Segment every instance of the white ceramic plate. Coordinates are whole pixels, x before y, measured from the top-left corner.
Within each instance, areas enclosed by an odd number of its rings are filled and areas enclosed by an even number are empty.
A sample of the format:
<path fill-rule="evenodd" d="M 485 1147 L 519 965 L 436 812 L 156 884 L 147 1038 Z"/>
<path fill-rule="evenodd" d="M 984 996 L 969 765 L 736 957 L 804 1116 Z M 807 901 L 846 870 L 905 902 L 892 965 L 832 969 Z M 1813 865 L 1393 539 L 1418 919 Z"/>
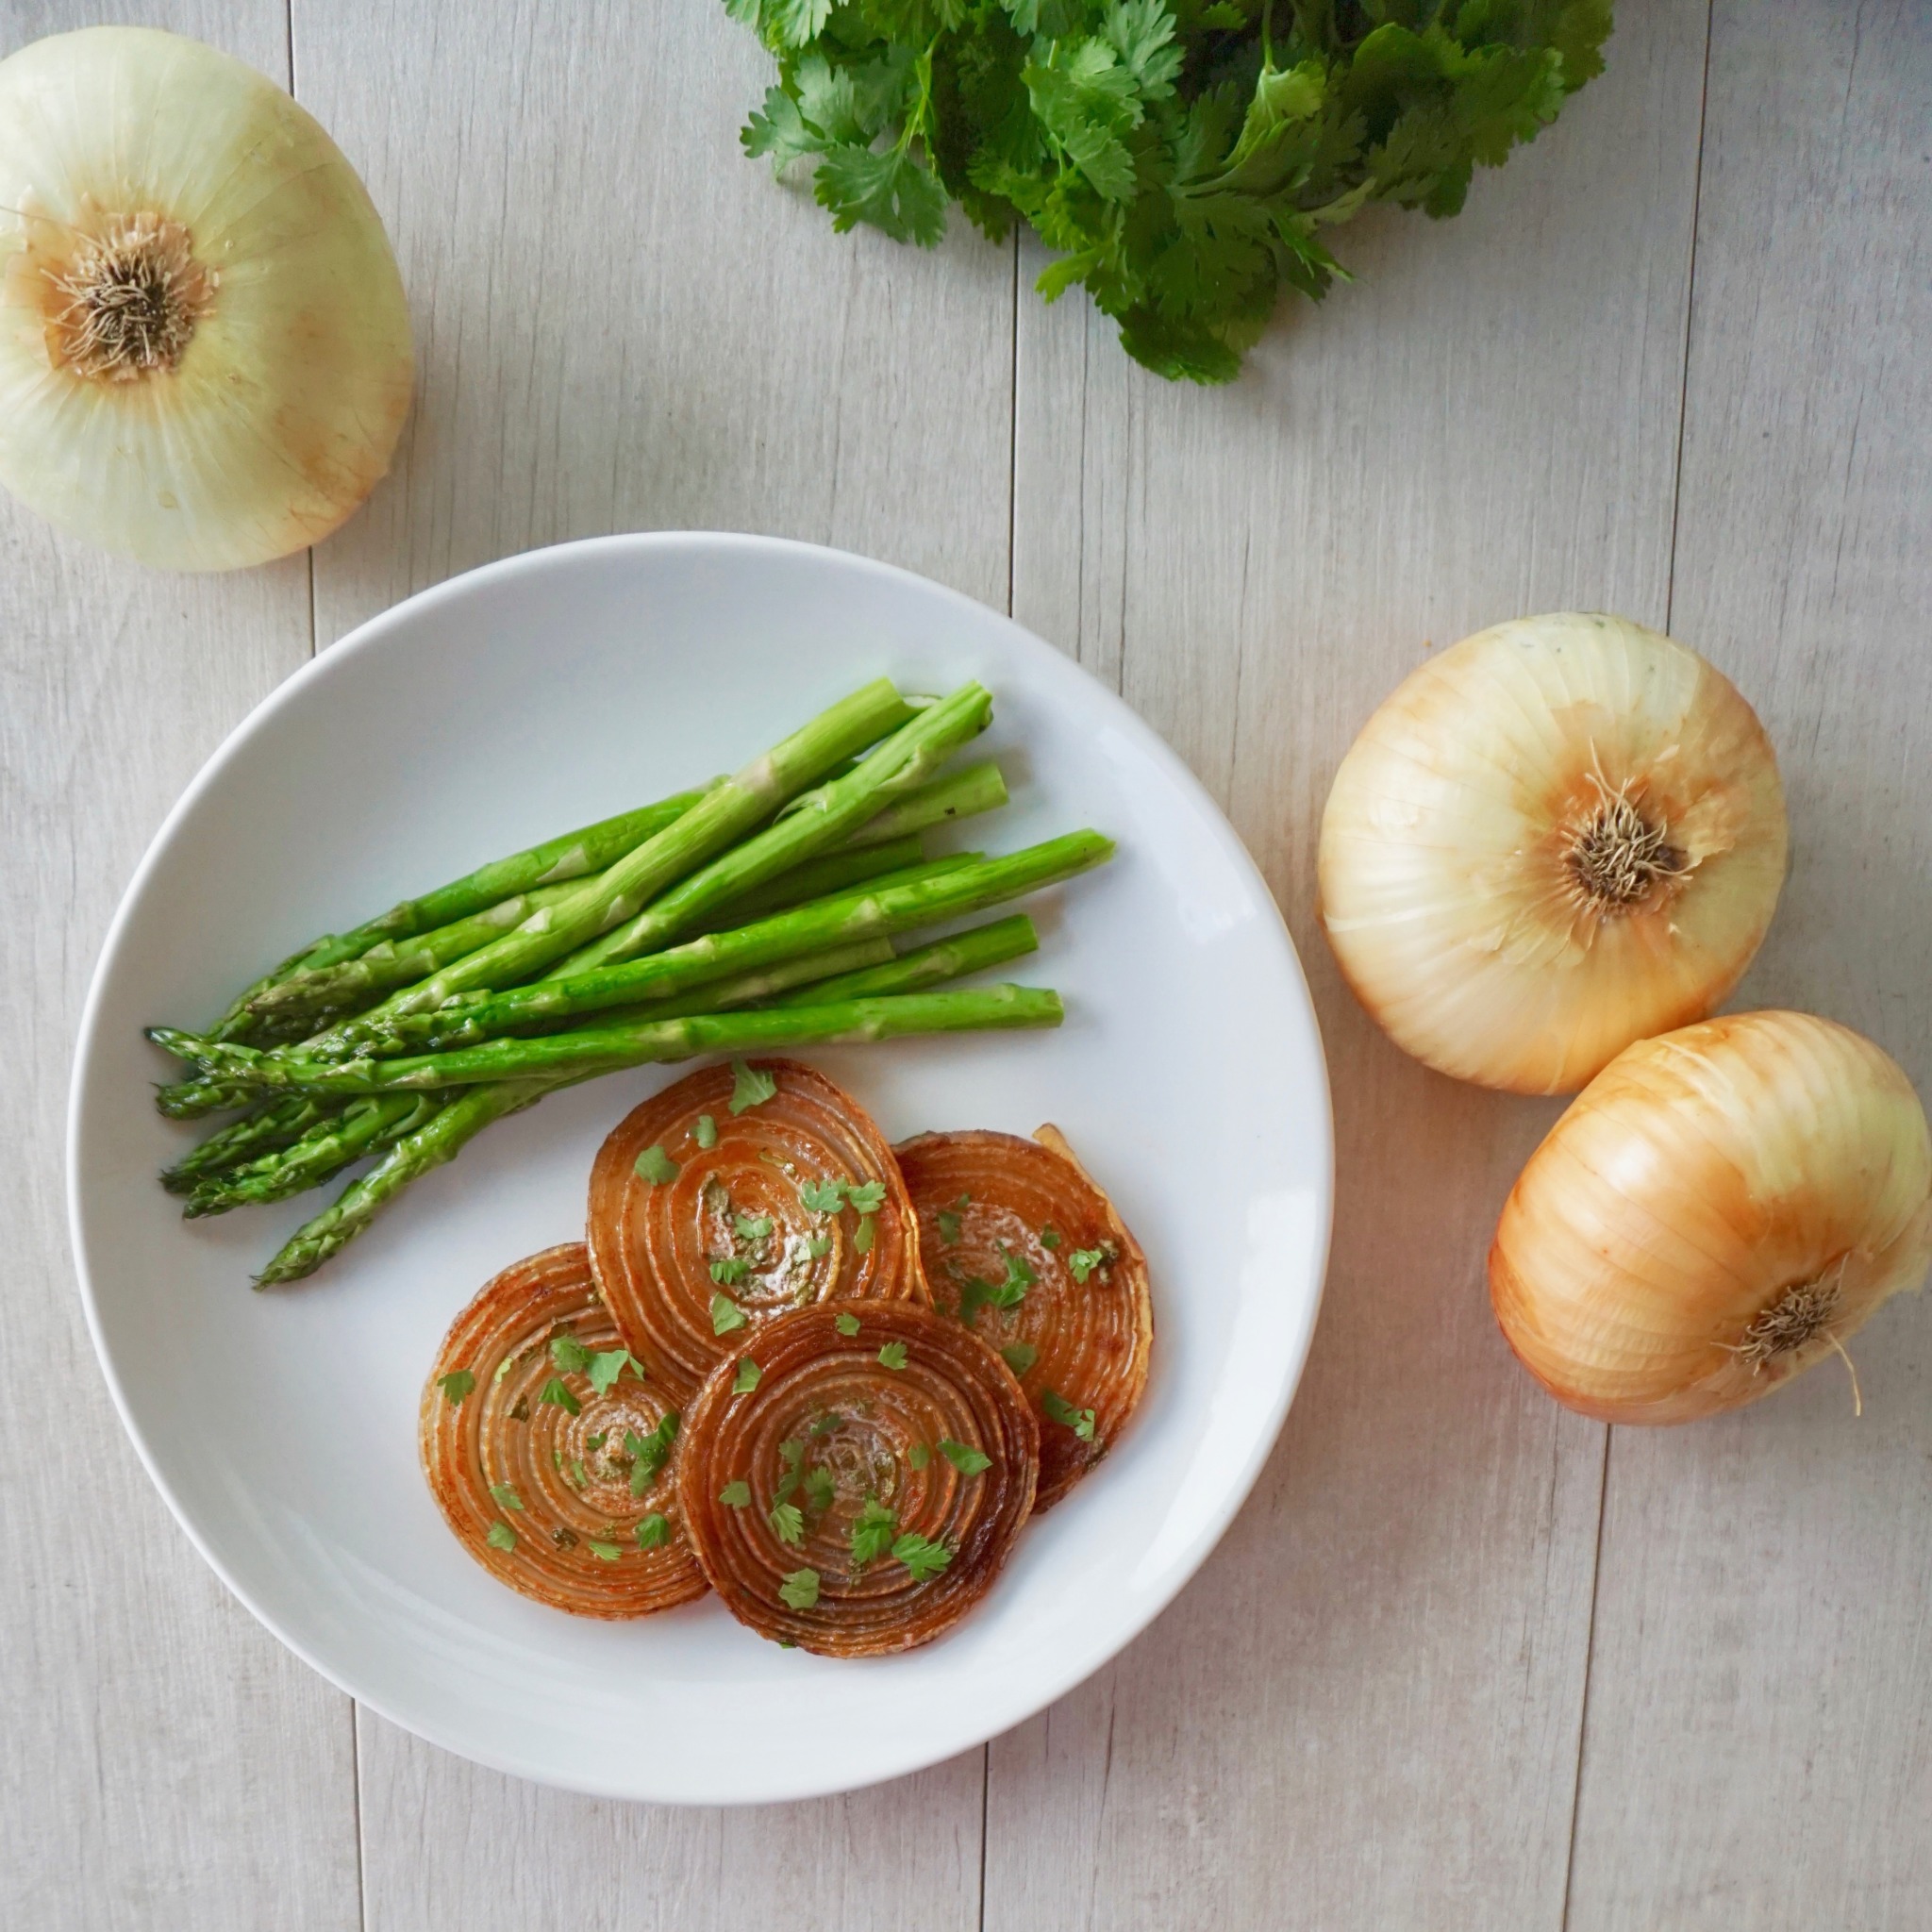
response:
<path fill-rule="evenodd" d="M 81 1027 L 69 1132 L 72 1225 L 92 1332 L 123 1418 L 156 1482 L 205 1557 L 260 1620 L 331 1681 L 435 1743 L 508 1772 L 599 1794 L 694 1804 L 786 1800 L 850 1788 L 938 1762 L 1030 1716 L 1109 1659 L 1175 1595 L 1225 1528 L 1273 1444 L 1301 1370 L 1319 1300 L 1332 1198 L 1330 1123 L 1320 1040 L 1297 961 L 1272 898 L 1232 831 L 1182 763 L 1112 693 L 1007 619 L 923 579 L 841 553 L 750 537 L 672 534 L 595 540 L 509 559 L 431 590 L 374 621 L 288 681 L 232 735 L 169 817 L 139 869 L 107 941 Z M 708 1601 L 629 1625 L 571 1619 L 499 1587 L 447 1533 L 418 1470 L 417 1395 L 448 1321 L 487 1277 L 519 1256 L 582 1234 L 586 1175 L 600 1137 L 632 1104 L 685 1070 L 643 1070 L 575 1089 L 491 1130 L 306 1285 L 252 1294 L 249 1275 L 327 1195 L 186 1224 L 153 1176 L 192 1137 L 146 1104 L 168 1065 L 140 1036 L 143 1023 L 205 1023 L 236 987 L 302 942 L 501 853 L 731 768 L 847 690 L 882 672 L 911 691 L 985 681 L 1014 805 L 957 831 L 957 843 L 1003 850 L 1090 824 L 1119 839 L 1116 861 L 1034 904 L 1043 949 L 1001 975 L 1061 989 L 1070 1019 L 1058 1033 L 982 1036 L 813 1055 L 898 1139 L 925 1128 L 1061 1126 L 1147 1248 L 1158 1331 L 1146 1400 L 1114 1454 L 1024 1541 L 989 1599 L 952 1635 L 908 1657 L 850 1663 L 777 1649 Z"/>

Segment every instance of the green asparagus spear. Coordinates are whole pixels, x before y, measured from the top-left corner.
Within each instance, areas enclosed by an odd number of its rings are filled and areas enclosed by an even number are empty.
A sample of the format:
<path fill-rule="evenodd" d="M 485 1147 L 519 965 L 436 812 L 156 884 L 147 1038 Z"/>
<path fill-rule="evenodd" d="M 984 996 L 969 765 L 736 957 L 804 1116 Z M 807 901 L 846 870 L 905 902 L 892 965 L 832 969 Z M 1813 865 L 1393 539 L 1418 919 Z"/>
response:
<path fill-rule="evenodd" d="M 876 747 L 848 775 L 795 796 L 772 826 L 719 857 L 620 924 L 607 924 L 600 937 L 564 958 L 545 975 L 558 979 L 658 949 L 684 936 L 719 907 L 841 840 L 890 802 L 922 784 L 932 770 L 991 722 L 992 699 L 983 686 L 971 682 L 928 707 Z M 437 1003 L 423 998 L 412 1010 Z M 496 984 L 485 977 L 465 984 Z"/>
<path fill-rule="evenodd" d="M 333 1118 L 342 1110 L 338 1104 L 296 1094 L 277 1097 L 215 1132 L 159 1175 L 163 1188 L 171 1193 L 189 1194 L 198 1183 L 260 1156 L 294 1144 L 317 1122 Z"/>
<path fill-rule="evenodd" d="M 919 836 L 910 834 L 872 846 L 833 850 L 789 869 L 756 890 L 724 903 L 705 923 L 708 929 L 726 929 L 750 923 L 771 912 L 830 894 L 925 861 Z"/>
<path fill-rule="evenodd" d="M 914 991 L 1033 953 L 1040 943 L 1037 931 L 1030 917 L 1021 913 L 976 927 L 877 962 L 817 979 L 772 1002 L 778 1008 Z M 830 960 L 832 953 L 817 956 L 817 959 Z M 690 997 L 702 999 L 705 989 Z"/>
<path fill-rule="evenodd" d="M 817 982 L 849 978 L 861 970 L 890 963 L 895 957 L 890 939 L 862 939 L 710 981 L 678 996 L 620 1008 L 599 1017 L 599 1023 L 623 1024 L 732 1010 L 748 1006 L 774 1002 L 779 994 L 800 990 L 807 1000 Z M 564 1030 L 569 1022 L 542 1031 Z"/>
<path fill-rule="evenodd" d="M 184 1208 L 184 1218 L 192 1219 L 225 1212 L 242 1206 L 270 1204 L 320 1185 L 360 1158 L 388 1147 L 427 1123 L 442 1105 L 440 1095 L 367 1095 L 334 1118 L 320 1122 L 292 1144 L 237 1170 L 205 1179 L 194 1188 Z"/>
<path fill-rule="evenodd" d="M 708 935 L 670 950 L 568 979 L 552 979 L 466 1003 L 458 1008 L 376 1023 L 354 1022 L 341 1034 L 365 1055 L 470 1045 L 517 1028 L 674 996 L 717 978 L 858 939 L 884 937 L 973 913 L 1074 876 L 1109 858 L 1113 844 L 1098 831 L 1072 833 L 1005 857 L 891 886 L 880 880 L 857 892 L 813 903 L 729 932 Z M 236 1083 L 233 1091 L 245 1095 L 254 1082 L 265 1087 L 301 1085 L 300 1069 L 314 1063 L 297 1055 L 272 1058 L 161 1028 L 149 1034 L 163 1048 L 205 1068 L 203 1080 L 181 1085 L 206 1088 L 210 1078 Z"/>
<path fill-rule="evenodd" d="M 300 1228 L 256 1279 L 258 1288 L 307 1276 L 369 1225 L 384 1206 L 422 1174 L 452 1159 L 475 1135 L 495 1121 L 593 1073 L 613 1070 L 608 1065 L 543 1079 L 502 1081 L 457 1092 L 424 1127 L 396 1143 L 375 1169 L 353 1183 L 332 1206 Z M 736 1025 L 744 1051 L 762 1051 L 808 1041 L 884 1038 L 894 1032 L 955 1030 L 958 1026 L 1058 1024 L 1061 1009 L 1056 994 L 1003 986 L 978 992 L 908 995 L 905 1001 L 876 1000 L 830 1007 L 773 1008 L 746 1014 L 711 1016 L 708 1029 L 692 1019 L 664 1023 L 660 1035 L 679 1028 L 686 1052 L 734 1051 L 722 1029 Z M 777 1037 L 749 1040 L 752 1024 L 769 1026 L 777 1022 Z M 710 1043 L 696 1041 L 691 1029 L 710 1031 Z M 946 1008 L 944 1002 L 967 1002 L 965 1007 Z"/>
<path fill-rule="evenodd" d="M 210 1034 L 221 1039 L 245 1037 L 245 1008 L 268 989 L 299 973 L 320 973 L 360 955 L 380 941 L 403 939 L 450 924 L 536 887 L 571 880 L 602 870 L 684 814 L 708 788 L 697 788 L 578 829 L 490 864 L 417 898 L 404 901 L 344 935 L 321 937 L 239 994 Z"/>
<path fill-rule="evenodd" d="M 905 795 L 863 824 L 846 841 L 853 847 L 863 847 L 1003 807 L 1009 798 L 999 765 L 987 759 L 941 777 Z"/>

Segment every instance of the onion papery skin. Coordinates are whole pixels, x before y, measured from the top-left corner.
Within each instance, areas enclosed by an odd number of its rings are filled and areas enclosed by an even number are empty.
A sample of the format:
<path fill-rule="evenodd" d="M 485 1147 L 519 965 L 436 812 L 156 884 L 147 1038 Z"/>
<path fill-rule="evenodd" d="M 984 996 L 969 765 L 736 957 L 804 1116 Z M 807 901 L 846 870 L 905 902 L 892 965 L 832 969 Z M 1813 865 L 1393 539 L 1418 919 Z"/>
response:
<path fill-rule="evenodd" d="M 783 1058 L 750 1063 L 777 1081 L 774 1096 L 734 1116 L 729 1110 L 735 1078 L 731 1066 L 715 1066 L 688 1076 L 635 1108 L 602 1143 L 591 1178 L 588 1224 L 592 1266 L 607 1303 L 633 1351 L 674 1395 L 691 1396 L 720 1361 L 750 1351 L 762 1325 L 801 1305 L 849 1298 L 905 1298 L 926 1302 L 911 1207 L 890 1147 L 870 1117 L 845 1091 L 808 1065 Z M 808 1210 L 800 1196 L 803 1183 L 883 1183 L 884 1196 L 871 1219 L 870 1248 L 859 1250 L 861 1216 L 847 1207 L 830 1214 Z M 656 1145 L 679 1166 L 675 1180 L 655 1184 L 637 1174 L 638 1158 Z M 744 1314 L 745 1325 L 720 1335 L 714 1325 L 713 1296 L 723 1293 Z M 745 1280 L 734 1284 L 715 1279 L 709 1263 L 737 1257 L 755 1264 Z M 735 1236 L 732 1218 L 771 1219 L 773 1233 L 758 1244 Z M 708 1116 L 717 1138 L 708 1150 L 698 1143 L 700 1118 Z M 813 1238 L 826 1244 L 818 1257 L 806 1251 Z"/>
<path fill-rule="evenodd" d="M 1565 1406 L 1604 1421 L 1665 1424 L 1719 1413 L 1757 1399 L 1840 1347 L 1890 1295 L 1921 1283 L 1932 1254 L 1932 1149 L 1924 1111 L 1902 1070 L 1874 1044 L 1842 1025 L 1808 1015 L 1774 1011 L 1714 1019 L 1627 1048 L 1572 1105 L 1526 1165 L 1505 1207 L 1489 1259 L 1491 1302 L 1509 1346 L 1533 1375 Z M 1807 1284 L 1831 1299 L 1829 1318 L 1803 1343 L 1753 1361 L 1752 1327 Z"/>
<path fill-rule="evenodd" d="M 1041 1125 L 1035 1140 L 989 1131 L 926 1134 L 895 1148 L 917 1215 L 924 1270 L 936 1308 L 963 1321 L 997 1350 L 1018 1345 L 1037 1351 L 1037 1359 L 1019 1377 L 1041 1428 L 1041 1472 L 1034 1508 L 1046 1510 L 1108 1452 L 1141 1399 L 1148 1377 L 1153 1334 L 1152 1292 L 1143 1252 L 1055 1126 Z M 972 1281 L 999 1285 L 1008 1279 L 1009 1257 L 1024 1262 L 1037 1278 L 1012 1308 L 983 1301 L 962 1312 L 961 1290 Z M 1041 1407 L 1049 1390 L 1076 1411 L 1092 1410 L 1091 1440 Z M 1069 1266 L 1072 1255 L 1098 1251 L 1113 1257 L 1079 1282 Z M 1042 1239 L 1048 1229 L 1058 1238 L 1054 1247 Z"/>
<path fill-rule="evenodd" d="M 806 1308 L 770 1322 L 745 1352 L 761 1371 L 755 1391 L 734 1393 L 735 1364 L 721 1365 L 691 1407 L 679 1478 L 685 1519 L 704 1574 L 732 1614 L 760 1635 L 831 1657 L 878 1656 L 917 1648 L 950 1630 L 990 1590 L 1033 1508 L 1040 1438 L 1032 1411 L 1005 1363 L 960 1325 L 915 1303 L 877 1302 Z M 896 1533 L 910 1531 L 952 1548 L 951 1561 L 934 1576 L 915 1581 L 904 1563 L 886 1554 L 855 1570 L 851 1551 L 852 1525 L 870 1497 L 896 1513 Z M 822 1468 L 832 1474 L 832 1499 L 817 1509 L 803 1480 L 789 1495 L 803 1516 L 802 1541 L 782 1541 L 770 1516 L 791 1470 L 786 1444 L 797 1444 L 802 1478 Z M 785 1579 L 806 1568 L 818 1575 L 818 1603 L 795 1609 L 778 1593 Z M 988 1456 L 988 1469 L 964 1475 L 938 1446 L 945 1440 Z M 734 1481 L 747 1484 L 750 1501 L 736 1508 L 721 1499 Z M 883 1366 L 878 1351 L 896 1343 L 906 1350 L 904 1368 Z M 849 1338 L 836 1327 L 841 1311 L 860 1324 Z M 914 1444 L 926 1447 L 915 1469 Z"/>
<path fill-rule="evenodd" d="M 584 1374 L 561 1372 L 549 1351 L 552 1337 L 568 1333 L 595 1354 L 624 1345 L 594 1288 L 582 1244 L 556 1246 L 514 1264 L 489 1282 L 452 1324 L 423 1393 L 419 1448 L 431 1491 L 450 1527 L 473 1557 L 500 1581 L 541 1603 L 576 1615 L 610 1619 L 641 1617 L 703 1595 L 707 1585 L 685 1539 L 676 1490 L 675 1448 L 641 1495 L 632 1495 L 625 1432 L 648 1440 L 674 1405 L 627 1367 L 603 1396 Z M 668 1519 L 668 1541 L 641 1550 L 636 1528 L 654 1513 Z M 466 1369 L 475 1381 L 459 1403 L 451 1403 L 440 1378 Z M 541 1396 L 554 1376 L 581 1406 L 577 1416 Z M 499 1523 L 515 1534 L 513 1550 L 490 1544 L 490 1529 Z M 492 1484 L 513 1487 L 522 1508 L 491 1494 Z M 591 1542 L 618 1550 L 614 1559 L 598 1555 Z M 579 1466 L 587 1480 L 581 1491 L 573 1479 Z"/>
<path fill-rule="evenodd" d="M 360 505 L 387 471 L 412 398 L 414 349 L 401 277 L 379 216 L 356 172 L 310 114 L 243 62 L 187 38 L 142 28 L 100 27 L 42 39 L 0 64 L 0 484 L 58 527 L 154 567 L 200 572 L 255 565 L 322 541 Z M 56 277 L 71 273 L 76 249 L 137 214 L 178 225 L 208 279 L 208 302 L 176 364 L 125 380 L 82 373 L 59 356 Z"/>
<path fill-rule="evenodd" d="M 1324 812 L 1318 856 L 1323 919 L 1341 971 L 1364 1007 L 1407 1052 L 1449 1075 L 1512 1091 L 1554 1094 L 1578 1090 L 1630 1042 L 1705 1018 L 1736 985 L 1768 929 L 1786 871 L 1788 833 L 1782 789 L 1772 747 L 1748 702 L 1714 667 L 1669 637 L 1613 616 L 1566 613 L 1513 621 L 1472 636 L 1421 666 L 1377 709 L 1341 763 Z M 1575 831 L 1617 793 L 1663 832 L 1669 873 L 1634 902 L 1609 908 L 1580 893 L 1571 861 Z"/>

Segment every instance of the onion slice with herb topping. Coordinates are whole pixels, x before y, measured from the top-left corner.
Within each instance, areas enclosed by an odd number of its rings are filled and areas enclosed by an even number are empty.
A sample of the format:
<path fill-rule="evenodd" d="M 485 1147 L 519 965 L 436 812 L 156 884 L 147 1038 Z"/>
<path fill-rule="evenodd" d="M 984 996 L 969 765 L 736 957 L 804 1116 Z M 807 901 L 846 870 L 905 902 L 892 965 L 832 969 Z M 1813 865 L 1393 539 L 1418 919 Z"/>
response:
<path fill-rule="evenodd" d="M 956 1323 L 910 1302 L 856 1302 L 804 1308 L 766 1322 L 712 1374 L 691 1409 L 678 1486 L 689 1536 L 706 1575 L 732 1613 L 759 1635 L 831 1657 L 872 1657 L 916 1648 L 949 1630 L 990 1589 L 1033 1507 L 1040 1432 L 1017 1381 L 994 1353 Z"/>
<path fill-rule="evenodd" d="M 674 1397 L 691 1395 L 722 1359 L 744 1351 L 773 1317 L 812 1303 L 858 1297 L 926 1300 L 909 1200 L 890 1146 L 858 1103 L 815 1070 L 786 1058 L 712 1067 L 688 1076 L 637 1108 L 607 1137 L 594 1164 L 590 1187 L 589 1239 L 593 1273 L 628 1345 Z"/>
<path fill-rule="evenodd" d="M 1042 1124 L 1035 1140 L 989 1131 L 926 1134 L 895 1149 L 916 1211 L 924 1267 L 933 1304 L 999 1349 L 1041 1415 L 1041 1464 L 1036 1510 L 1045 1510 L 1107 1453 L 1141 1399 L 1148 1374 L 1153 1328 L 1149 1277 L 1142 1251 L 1056 1127 Z"/>
<path fill-rule="evenodd" d="M 584 1246 L 567 1243 L 521 1260 L 491 1280 L 457 1319 L 445 1339 L 422 1400 L 419 1447 L 431 1491 L 457 1538 L 498 1580 L 546 1605 L 579 1615 L 614 1619 L 642 1616 L 699 1596 L 707 1588 L 682 1530 L 673 1456 L 680 1420 L 661 1391 L 642 1377 L 593 1285 Z"/>

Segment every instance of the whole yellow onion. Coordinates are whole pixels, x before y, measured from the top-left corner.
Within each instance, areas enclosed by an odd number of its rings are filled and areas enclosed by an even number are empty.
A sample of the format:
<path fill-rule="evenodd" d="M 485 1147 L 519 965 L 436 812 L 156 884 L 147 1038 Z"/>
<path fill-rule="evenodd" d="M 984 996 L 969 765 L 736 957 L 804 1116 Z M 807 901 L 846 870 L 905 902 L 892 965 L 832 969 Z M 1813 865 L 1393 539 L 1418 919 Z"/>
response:
<path fill-rule="evenodd" d="M 386 472 L 411 399 L 414 358 L 401 279 L 379 217 L 356 173 L 317 123 L 284 92 L 238 60 L 191 40 L 146 29 L 98 27 L 42 40 L 0 62 L 0 483 L 57 525 L 153 566 L 203 571 L 258 563 L 320 541 L 350 515 Z"/>
<path fill-rule="evenodd" d="M 1786 869 L 1788 824 L 1774 756 L 1751 706 L 1713 666 L 1665 635 L 1613 616 L 1567 613 L 1514 620 L 1470 637 L 1422 665 L 1375 711 L 1339 767 L 1324 816 L 1318 860 L 1324 922 L 1341 967 L 1361 1002 L 1403 1048 L 1441 1072 L 1493 1087 L 1538 1093 L 1574 1091 L 1632 1041 L 1705 1016 L 1739 980 L 1769 926 Z"/>
<path fill-rule="evenodd" d="M 1512 1350 L 1540 1383 L 1567 1407 L 1605 1421 L 1657 1424 L 1687 1421 L 1751 1403 L 1835 1350 L 1892 1293 L 1918 1286 L 1932 1257 L 1932 1143 L 1924 1111 L 1902 1070 L 1874 1043 L 1833 1021 L 1772 1010 L 1711 1020 L 1628 1047 L 1579 1094 L 1525 1166 L 1503 1211 L 1488 1264 L 1492 1307 Z"/>

